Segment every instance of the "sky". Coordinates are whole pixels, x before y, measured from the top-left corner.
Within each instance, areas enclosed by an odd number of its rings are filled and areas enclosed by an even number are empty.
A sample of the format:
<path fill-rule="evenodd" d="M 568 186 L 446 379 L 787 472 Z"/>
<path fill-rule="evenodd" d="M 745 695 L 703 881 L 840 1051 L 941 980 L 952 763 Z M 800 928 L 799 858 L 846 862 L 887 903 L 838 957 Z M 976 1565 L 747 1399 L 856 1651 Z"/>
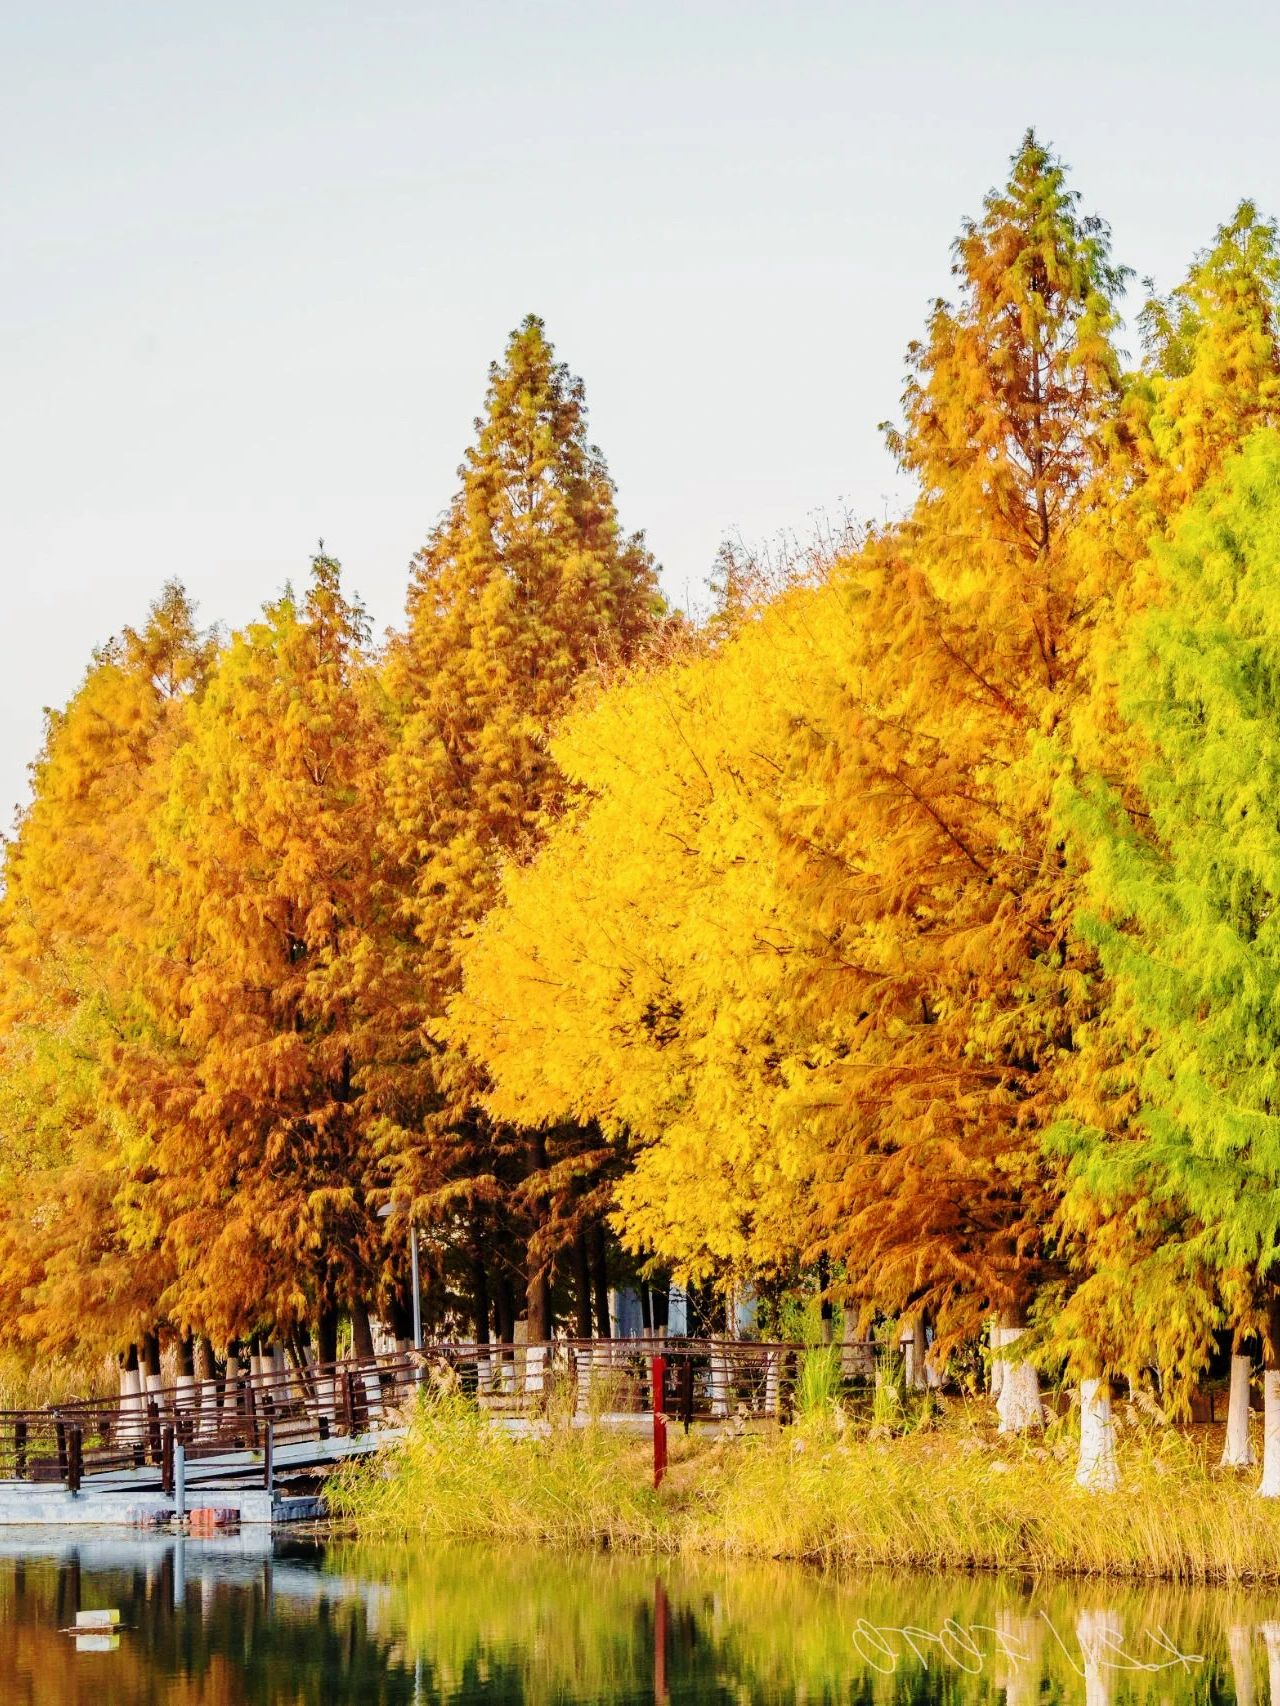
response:
<path fill-rule="evenodd" d="M 526 312 L 540 313 L 561 357 L 585 379 L 592 431 L 616 478 L 623 524 L 645 530 L 675 602 L 697 602 L 721 538 L 802 537 L 834 516 L 884 516 L 907 497 L 876 426 L 897 413 L 906 347 L 949 282 L 949 246 L 1031 124 L 1067 159 L 1085 207 L 1111 221 L 1117 257 L 1167 289 L 1244 194 L 1280 213 L 1279 10 L 1259 4 L 1042 4 L 916 0 L 870 3 L 554 0 L 155 3 L 0 5 L 0 826 L 24 799 L 46 707 L 66 703 L 98 645 L 144 615 L 166 578 L 182 579 L 207 621 L 237 627 L 305 568 L 321 537 L 382 630 L 400 620 L 409 560 L 449 501 L 492 360 Z"/>

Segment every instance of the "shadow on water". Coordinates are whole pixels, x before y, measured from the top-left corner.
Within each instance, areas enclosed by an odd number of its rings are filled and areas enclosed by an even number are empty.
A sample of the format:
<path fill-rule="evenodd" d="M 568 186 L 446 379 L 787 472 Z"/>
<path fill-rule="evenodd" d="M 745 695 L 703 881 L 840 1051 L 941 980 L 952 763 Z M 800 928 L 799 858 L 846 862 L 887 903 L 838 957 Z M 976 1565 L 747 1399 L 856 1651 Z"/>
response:
<path fill-rule="evenodd" d="M 1243 1706 L 1280 1706 L 1280 1594 L 1034 1582 L 1010 1578 L 824 1577 L 786 1566 L 746 1566 L 518 1550 L 271 1541 L 250 1531 L 203 1540 L 0 1531 L 0 1701 L 43 1706 L 211 1706 L 428 1702 L 735 1702 L 857 1702 L 861 1706 L 963 1706 L 990 1701 L 1025 1706 L 1061 1700 L 1092 1706 L 1237 1701 Z M 124 1627 L 112 1651 L 81 1651 L 63 1630 L 81 1609 L 117 1606 Z"/>

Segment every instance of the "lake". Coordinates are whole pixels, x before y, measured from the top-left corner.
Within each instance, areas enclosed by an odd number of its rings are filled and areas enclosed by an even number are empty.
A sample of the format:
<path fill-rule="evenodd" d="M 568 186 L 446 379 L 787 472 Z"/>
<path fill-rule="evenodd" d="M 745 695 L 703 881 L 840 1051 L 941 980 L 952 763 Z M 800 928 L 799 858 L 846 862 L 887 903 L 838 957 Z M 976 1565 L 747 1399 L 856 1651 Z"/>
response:
<path fill-rule="evenodd" d="M 0 1530 L 0 1701 L 43 1706 L 293 1706 L 429 1702 L 623 1703 L 859 1702 L 875 1706 L 1007 1701 L 1010 1706 L 1065 1700 L 1100 1706 L 1237 1700 L 1241 1706 L 1280 1706 L 1280 1593 L 1043 1583 L 1006 1578 L 826 1577 L 797 1568 L 471 1548 L 390 1547 L 240 1534 L 196 1540 L 102 1532 L 76 1537 Z M 82 1609 L 118 1607 L 121 1632 L 86 1644 L 63 1632 Z"/>

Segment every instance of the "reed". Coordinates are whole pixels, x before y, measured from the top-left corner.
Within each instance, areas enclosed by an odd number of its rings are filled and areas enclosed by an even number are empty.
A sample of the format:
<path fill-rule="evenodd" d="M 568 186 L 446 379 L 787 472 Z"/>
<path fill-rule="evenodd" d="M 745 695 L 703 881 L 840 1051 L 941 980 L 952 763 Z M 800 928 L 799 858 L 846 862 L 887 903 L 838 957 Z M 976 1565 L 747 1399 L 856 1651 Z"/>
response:
<path fill-rule="evenodd" d="M 11 1353 L 0 1354 L 0 1409 L 38 1409 L 73 1399 L 111 1397 L 118 1389 L 117 1366 L 112 1358 L 78 1358 L 50 1357 L 34 1360 Z"/>
<path fill-rule="evenodd" d="M 424 1398 L 404 1443 L 375 1467 L 351 1466 L 333 1484 L 333 1506 L 366 1536 L 475 1538 L 747 1558 L 794 1559 L 841 1567 L 890 1565 L 928 1570 L 994 1569 L 1202 1583 L 1280 1580 L 1280 1503 L 1257 1498 L 1254 1475 L 1222 1474 L 1193 1439 L 1171 1428 L 1128 1426 L 1121 1437 L 1122 1489 L 1112 1495 L 1089 1494 L 1073 1484 L 1074 1445 L 1062 1423 L 1044 1441 L 1003 1441 L 967 1411 L 898 1437 L 835 1420 L 818 1404 L 814 1424 L 711 1440 L 674 1436 L 669 1477 L 659 1493 L 652 1490 L 646 1442 L 603 1427 L 552 1424 L 537 1438 L 513 1438 L 494 1428 L 459 1397 L 449 1394 Z"/>

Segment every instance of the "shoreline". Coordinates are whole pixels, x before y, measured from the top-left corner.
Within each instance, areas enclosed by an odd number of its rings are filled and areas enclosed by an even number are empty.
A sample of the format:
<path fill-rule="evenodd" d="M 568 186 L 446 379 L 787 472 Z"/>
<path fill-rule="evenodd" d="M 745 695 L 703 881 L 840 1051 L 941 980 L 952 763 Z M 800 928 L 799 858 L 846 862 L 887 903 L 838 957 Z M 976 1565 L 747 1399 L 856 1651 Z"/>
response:
<path fill-rule="evenodd" d="M 514 1439 L 493 1429 L 466 1402 L 449 1395 L 425 1399 L 403 1442 L 374 1465 L 344 1468 L 330 1483 L 329 1502 L 334 1524 L 364 1541 L 423 1539 L 547 1544 L 562 1550 L 787 1562 L 822 1570 L 883 1569 L 1228 1586 L 1280 1583 L 1280 1502 L 1257 1496 L 1257 1471 L 1219 1471 L 1209 1461 L 1212 1438 L 1197 1440 L 1173 1427 L 1121 1429 L 1119 1489 L 1089 1492 L 1074 1484 L 1074 1439 L 1065 1421 L 1028 1441 L 998 1435 L 971 1410 L 955 1411 L 936 1426 L 886 1438 L 877 1430 L 830 1422 L 710 1440 L 673 1435 L 667 1479 L 657 1492 L 651 1485 L 651 1460 L 643 1442 L 598 1426 L 552 1427 L 541 1437 Z"/>

